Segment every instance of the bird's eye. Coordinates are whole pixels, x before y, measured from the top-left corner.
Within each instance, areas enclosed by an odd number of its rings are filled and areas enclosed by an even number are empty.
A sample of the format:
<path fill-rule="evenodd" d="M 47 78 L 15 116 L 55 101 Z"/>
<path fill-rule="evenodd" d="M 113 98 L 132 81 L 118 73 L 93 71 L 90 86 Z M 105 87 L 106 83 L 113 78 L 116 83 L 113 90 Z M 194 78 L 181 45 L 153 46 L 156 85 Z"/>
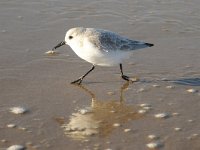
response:
<path fill-rule="evenodd" d="M 69 39 L 72 39 L 73 37 L 74 36 L 69 36 Z"/>

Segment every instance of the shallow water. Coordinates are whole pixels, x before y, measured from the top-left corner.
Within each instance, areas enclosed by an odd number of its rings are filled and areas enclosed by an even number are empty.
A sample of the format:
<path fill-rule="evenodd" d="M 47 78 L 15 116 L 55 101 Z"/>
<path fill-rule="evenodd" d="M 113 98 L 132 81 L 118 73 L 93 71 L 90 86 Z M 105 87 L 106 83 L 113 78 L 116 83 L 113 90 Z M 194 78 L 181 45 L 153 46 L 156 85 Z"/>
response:
<path fill-rule="evenodd" d="M 148 135 L 155 134 L 160 138 L 153 141 L 160 141 L 163 145 L 158 149 L 175 150 L 191 149 L 195 150 L 200 149 L 199 125 L 200 88 L 199 84 L 200 72 L 199 49 L 200 25 L 200 0 L 189 1 L 183 0 L 168 1 L 152 0 L 133 1 L 129 0 L 121 1 L 117 0 L 103 1 L 65 1 L 61 0 L 51 1 L 0 0 L 0 113 L 0 148 L 6 148 L 15 144 L 25 145 L 28 149 L 49 150 L 57 149 L 61 150 L 72 149 L 121 149 L 125 150 L 134 149 L 147 149 L 146 145 L 152 141 L 148 139 Z M 82 88 L 68 84 L 77 78 L 90 68 L 90 64 L 80 59 L 66 46 L 58 49 L 59 55 L 49 56 L 44 53 L 49 50 L 64 38 L 65 33 L 69 28 L 77 26 L 101 28 L 114 31 L 133 39 L 142 40 L 156 44 L 151 48 L 135 51 L 129 60 L 124 63 L 124 71 L 127 75 L 139 77 L 140 81 L 122 88 L 125 82 L 120 79 L 119 67 L 112 67 L 108 68 L 98 67 L 84 80 Z M 88 124 L 83 129 L 65 130 L 64 125 L 68 125 L 79 117 L 80 125 L 85 119 L 92 122 Z M 77 139 L 72 136 L 75 131 L 85 131 L 88 125 L 93 127 L 94 135 L 86 134 Z M 29 112 L 20 115 L 16 115 L 9 112 L 9 108 L 17 106 L 25 107 Z M 142 115 L 137 112 L 142 109 L 139 105 L 144 103 L 150 104 L 152 108 Z M 169 113 L 168 119 L 159 119 L 154 117 L 155 113 Z M 7 124 L 16 124 L 16 128 L 8 128 Z M 189 93 L 187 89 L 196 89 L 195 93 Z M 85 111 L 90 110 L 90 113 L 80 114 L 80 110 Z M 125 129 L 131 129 L 131 132 L 124 132 Z M 180 132 L 175 130 L 175 128 L 181 128 Z M 114 127 L 117 123 L 120 127 Z M 123 103 L 119 101 L 123 99 Z"/>

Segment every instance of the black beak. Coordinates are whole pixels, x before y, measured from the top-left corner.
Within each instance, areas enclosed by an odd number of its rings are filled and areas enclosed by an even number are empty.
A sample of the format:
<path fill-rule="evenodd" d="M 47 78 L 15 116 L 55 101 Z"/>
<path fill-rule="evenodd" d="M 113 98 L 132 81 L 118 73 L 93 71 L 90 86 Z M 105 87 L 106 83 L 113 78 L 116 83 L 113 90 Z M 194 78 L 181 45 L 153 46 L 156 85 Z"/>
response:
<path fill-rule="evenodd" d="M 52 50 L 52 51 L 66 44 L 65 41 L 63 41 L 61 42 L 55 46 Z"/>

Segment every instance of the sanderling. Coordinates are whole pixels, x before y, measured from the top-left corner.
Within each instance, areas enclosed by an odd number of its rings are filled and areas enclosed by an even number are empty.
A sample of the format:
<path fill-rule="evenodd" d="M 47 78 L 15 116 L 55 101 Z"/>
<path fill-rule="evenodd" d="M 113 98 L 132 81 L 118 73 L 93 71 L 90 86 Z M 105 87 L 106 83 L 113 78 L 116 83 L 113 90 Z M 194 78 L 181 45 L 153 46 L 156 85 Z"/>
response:
<path fill-rule="evenodd" d="M 81 84 L 82 80 L 94 69 L 96 65 L 103 66 L 111 66 L 118 65 L 120 66 L 121 76 L 124 80 L 130 81 L 131 80 L 128 76 L 124 75 L 122 68 L 122 61 L 125 59 L 129 58 L 130 54 L 133 50 L 149 47 L 153 46 L 153 44 L 140 41 L 131 40 L 116 33 L 106 30 L 93 28 L 89 28 L 77 27 L 78 28 L 73 28 L 68 30 L 65 37 L 65 40 L 61 42 L 52 49 L 52 51 L 59 47 L 60 47 L 65 44 L 70 46 L 75 53 L 81 58 L 92 64 L 92 68 L 87 72 L 79 78 L 71 83 L 74 83 Z"/>

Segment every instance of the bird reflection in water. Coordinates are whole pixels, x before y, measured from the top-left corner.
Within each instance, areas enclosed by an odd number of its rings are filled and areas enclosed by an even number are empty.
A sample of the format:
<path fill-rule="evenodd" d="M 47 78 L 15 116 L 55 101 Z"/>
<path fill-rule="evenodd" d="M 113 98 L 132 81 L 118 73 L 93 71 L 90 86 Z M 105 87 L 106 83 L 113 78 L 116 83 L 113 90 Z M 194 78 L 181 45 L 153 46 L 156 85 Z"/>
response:
<path fill-rule="evenodd" d="M 139 119 L 140 118 L 144 116 L 144 114 L 142 114 L 138 113 L 138 109 L 137 106 L 126 104 L 123 97 L 123 92 L 128 88 L 129 84 L 128 82 L 121 87 L 120 92 L 120 100 L 98 100 L 95 96 L 95 94 L 84 86 L 82 85 L 75 85 L 85 92 L 87 92 L 92 98 L 91 104 L 90 106 L 83 109 L 81 109 L 71 115 L 70 118 L 69 122 L 67 124 L 64 120 L 60 121 L 59 121 L 63 129 L 65 134 L 75 140 L 79 140 L 88 138 L 93 135 L 96 135 L 101 137 L 105 137 L 109 135 L 114 130 L 118 127 L 123 128 L 123 126 L 122 125 L 130 121 Z"/>

